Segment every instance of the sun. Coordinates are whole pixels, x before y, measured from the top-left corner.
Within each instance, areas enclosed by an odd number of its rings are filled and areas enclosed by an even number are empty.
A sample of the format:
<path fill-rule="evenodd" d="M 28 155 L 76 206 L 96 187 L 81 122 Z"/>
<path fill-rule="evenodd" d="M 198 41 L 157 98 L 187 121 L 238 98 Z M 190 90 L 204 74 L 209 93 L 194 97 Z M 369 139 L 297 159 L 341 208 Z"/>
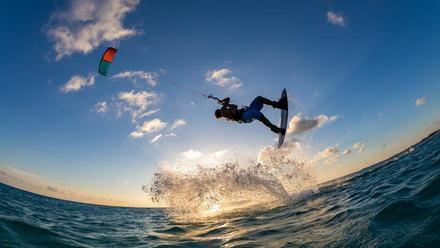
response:
<path fill-rule="evenodd" d="M 213 204 L 209 209 L 208 212 L 213 213 L 219 212 L 220 210 L 220 205 L 216 203 L 217 204 Z"/>

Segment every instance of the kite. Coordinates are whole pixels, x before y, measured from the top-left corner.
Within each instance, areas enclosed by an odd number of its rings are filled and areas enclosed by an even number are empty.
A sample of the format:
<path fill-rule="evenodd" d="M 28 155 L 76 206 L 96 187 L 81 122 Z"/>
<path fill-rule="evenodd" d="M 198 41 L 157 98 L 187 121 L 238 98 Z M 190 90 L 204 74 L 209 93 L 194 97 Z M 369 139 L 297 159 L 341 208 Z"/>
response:
<path fill-rule="evenodd" d="M 106 49 L 102 56 L 101 60 L 99 64 L 98 72 L 103 75 L 106 76 L 113 59 L 115 56 L 117 52 L 117 49 L 112 47 L 110 47 Z"/>

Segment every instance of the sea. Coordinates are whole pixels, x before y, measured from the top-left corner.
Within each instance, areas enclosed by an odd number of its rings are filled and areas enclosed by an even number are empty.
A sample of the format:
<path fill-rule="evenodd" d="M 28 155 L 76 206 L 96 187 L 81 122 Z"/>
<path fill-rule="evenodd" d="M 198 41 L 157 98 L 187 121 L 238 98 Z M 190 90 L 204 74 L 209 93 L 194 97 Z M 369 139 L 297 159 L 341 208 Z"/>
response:
<path fill-rule="evenodd" d="M 182 210 L 178 212 L 165 208 L 129 208 L 92 205 L 59 200 L 31 193 L 0 184 L 0 247 L 440 247 L 440 134 L 437 133 L 404 151 L 382 162 L 364 169 L 356 173 L 316 186 L 305 193 L 296 192 L 295 197 L 291 195 L 279 204 L 269 205 L 265 208 L 245 207 L 225 213 L 220 211 L 221 201 L 209 206 L 210 212 L 219 212 L 218 215 L 207 215 L 203 218 L 191 217 L 195 210 Z M 163 178 L 159 176 L 150 190 L 155 192 L 156 201 L 169 188 Z M 253 188 L 258 183 L 248 175 L 246 181 L 247 188 Z M 278 187 L 272 183 L 270 187 L 263 187 L 265 194 L 272 194 Z M 221 180 L 238 180 L 235 174 Z"/>

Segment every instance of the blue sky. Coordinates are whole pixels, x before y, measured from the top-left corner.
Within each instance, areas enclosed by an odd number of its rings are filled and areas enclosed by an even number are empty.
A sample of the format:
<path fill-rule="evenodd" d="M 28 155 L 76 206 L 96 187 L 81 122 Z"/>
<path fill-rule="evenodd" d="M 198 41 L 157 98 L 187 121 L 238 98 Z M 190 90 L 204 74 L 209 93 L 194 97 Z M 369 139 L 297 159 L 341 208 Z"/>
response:
<path fill-rule="evenodd" d="M 248 105 L 257 94 L 276 100 L 284 87 L 288 90 L 290 101 L 290 134 L 288 139 L 301 144 L 303 161 L 309 161 L 323 181 L 358 170 L 402 150 L 439 127 L 440 85 L 439 80 L 440 30 L 439 3 L 407 1 L 367 1 L 360 3 L 337 1 L 142 1 L 32 2 L 2 1 L 0 5 L 0 21 L 2 56 L 0 63 L 1 80 L 0 103 L 0 163 L 5 173 L 2 181 L 14 184 L 13 178 L 26 178 L 15 186 L 42 193 L 70 199 L 108 204 L 145 205 L 148 200 L 140 190 L 142 184 L 147 183 L 163 161 L 194 163 L 220 157 L 244 156 L 255 159 L 262 148 L 274 144 L 275 135 L 258 122 L 246 125 L 228 123 L 213 119 L 216 103 L 172 86 L 169 82 L 219 97 L 230 96 L 237 105 Z M 120 49 L 107 77 L 96 74 L 100 56 L 109 45 Z M 262 112 L 277 124 L 279 112 L 267 106 Z M 67 190 L 49 191 L 42 185 L 54 185 Z M 79 195 L 63 195 L 67 191 L 84 193 Z M 224 156 L 211 155 L 224 150 Z M 181 124 L 172 128 L 176 121 Z"/>

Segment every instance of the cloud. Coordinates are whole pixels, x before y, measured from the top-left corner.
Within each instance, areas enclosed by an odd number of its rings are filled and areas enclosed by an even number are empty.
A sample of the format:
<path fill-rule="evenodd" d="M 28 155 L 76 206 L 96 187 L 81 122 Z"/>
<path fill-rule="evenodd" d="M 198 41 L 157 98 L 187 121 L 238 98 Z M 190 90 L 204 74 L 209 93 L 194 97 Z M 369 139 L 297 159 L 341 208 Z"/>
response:
<path fill-rule="evenodd" d="M 159 111 L 158 109 L 148 110 L 148 107 L 156 103 L 160 98 L 155 92 L 151 92 L 143 91 L 137 92 L 131 91 L 129 92 L 125 91 L 118 94 L 118 99 L 122 101 L 117 105 L 117 109 L 120 114 L 124 112 L 129 112 L 131 116 L 133 122 L 135 122 L 142 117 L 149 116 Z"/>
<path fill-rule="evenodd" d="M 172 130 L 185 125 L 187 124 L 186 120 L 182 119 L 177 119 L 177 121 L 176 119 L 170 129 Z"/>
<path fill-rule="evenodd" d="M 202 156 L 203 154 L 200 152 L 196 150 L 190 149 L 187 151 L 182 153 L 182 154 L 185 158 L 193 160 L 194 159 L 196 159 Z"/>
<path fill-rule="evenodd" d="M 133 82 L 137 82 L 137 80 L 141 80 L 145 81 L 148 85 L 152 86 L 156 86 L 157 84 L 157 80 L 159 76 L 159 74 L 155 72 L 135 71 L 126 71 L 117 74 L 111 77 L 111 79 L 123 79 L 125 78 Z"/>
<path fill-rule="evenodd" d="M 94 85 L 96 75 L 92 73 L 89 73 L 87 77 L 83 77 L 79 75 L 75 75 L 64 85 L 60 87 L 61 92 L 66 93 L 75 92 L 80 90 L 85 87 Z"/>
<path fill-rule="evenodd" d="M 260 150 L 257 159 L 258 163 L 268 164 L 272 164 L 273 160 L 283 160 L 287 158 L 296 161 L 301 160 L 305 160 L 304 152 L 299 142 L 295 140 L 286 140 L 281 148 L 277 148 L 273 146 L 267 146 Z"/>
<path fill-rule="evenodd" d="M 103 102 L 99 102 L 95 104 L 95 108 L 94 108 L 96 112 L 100 113 L 104 113 L 108 112 L 109 109 L 106 101 L 101 101 Z"/>
<path fill-rule="evenodd" d="M 37 152 L 33 149 L 31 149 L 27 147 L 22 147 L 17 153 L 21 155 L 26 153 L 27 154 L 34 154 Z"/>
<path fill-rule="evenodd" d="M 221 150 L 213 153 L 212 155 L 214 155 L 216 157 L 220 157 L 226 154 L 229 150 L 227 149 L 223 150 Z"/>
<path fill-rule="evenodd" d="M 154 143 L 158 141 L 159 139 L 163 137 L 163 134 L 159 134 L 157 135 L 152 139 L 149 141 L 152 143 Z"/>
<path fill-rule="evenodd" d="M 349 149 L 345 150 L 344 150 L 342 154 L 345 155 L 350 155 L 351 154 L 351 150 Z"/>
<path fill-rule="evenodd" d="M 287 132 L 287 133 L 292 134 L 301 134 L 305 132 L 309 131 L 313 129 L 318 128 L 327 123 L 337 120 L 338 116 L 333 116 L 329 117 L 325 115 L 321 115 L 311 118 L 304 117 L 301 113 L 300 113 L 290 119 L 289 126 Z"/>
<path fill-rule="evenodd" d="M 421 97 L 421 98 L 416 99 L 415 105 L 418 106 L 425 105 L 426 103 L 426 99 L 425 97 Z"/>
<path fill-rule="evenodd" d="M 227 68 L 222 68 L 224 69 L 215 70 L 211 70 L 207 72 L 206 77 L 206 81 L 211 82 L 216 85 L 225 88 L 227 88 L 232 91 L 237 89 L 241 87 L 243 85 L 241 81 L 238 77 L 232 76 L 230 76 L 231 71 Z"/>
<path fill-rule="evenodd" d="M 324 164 L 331 164 L 335 162 L 339 159 L 339 155 L 338 154 L 334 154 L 336 155 L 329 157 L 326 161 L 325 159 Z"/>
<path fill-rule="evenodd" d="M 154 143 L 158 141 L 163 138 L 172 137 L 176 137 L 178 136 L 174 133 L 162 134 L 163 133 L 159 134 L 154 137 L 149 141 L 152 143 Z"/>
<path fill-rule="evenodd" d="M 54 49 L 56 53 L 56 60 L 59 60 L 74 53 L 79 53 L 86 54 L 106 42 L 113 42 L 119 40 L 138 34 L 139 32 L 133 28 L 125 28 L 122 23 L 127 14 L 133 11 L 139 3 L 139 0 L 114 0 L 110 1 L 104 0 L 88 0 L 86 1 L 76 0 L 72 1 L 68 9 L 64 11 L 59 11 L 53 14 L 49 26 L 47 33 L 48 37 L 54 42 Z"/>
<path fill-rule="evenodd" d="M 316 163 L 320 161 L 324 161 L 324 163 L 328 164 L 336 162 L 339 158 L 339 154 L 338 154 L 340 151 L 339 147 L 335 146 L 331 146 L 333 147 L 328 147 L 314 156 L 311 162 L 314 163 Z"/>
<path fill-rule="evenodd" d="M 353 149 L 357 150 L 359 153 L 365 151 L 366 149 L 366 143 L 368 142 L 364 141 L 358 141 L 360 142 L 355 142 L 357 143 L 353 144 Z"/>
<path fill-rule="evenodd" d="M 141 138 L 148 133 L 153 133 L 161 130 L 167 126 L 167 122 L 163 122 L 159 119 L 157 118 L 149 121 L 145 121 L 142 125 L 136 127 L 136 130 L 131 133 L 130 134 L 131 137 L 136 138 Z M 160 138 L 159 136 L 158 140 Z"/>
<path fill-rule="evenodd" d="M 52 186 L 47 186 L 46 189 L 50 191 L 56 192 L 60 191 L 58 189 Z"/>
<path fill-rule="evenodd" d="M 329 147 L 325 149 L 321 152 L 318 155 L 319 158 L 327 158 L 332 156 L 338 153 L 341 150 L 336 146 L 332 146 L 334 147 Z"/>
<path fill-rule="evenodd" d="M 346 26 L 346 18 L 340 13 L 336 13 L 332 11 L 328 11 L 327 14 L 327 21 L 332 24 L 341 27 Z"/>

